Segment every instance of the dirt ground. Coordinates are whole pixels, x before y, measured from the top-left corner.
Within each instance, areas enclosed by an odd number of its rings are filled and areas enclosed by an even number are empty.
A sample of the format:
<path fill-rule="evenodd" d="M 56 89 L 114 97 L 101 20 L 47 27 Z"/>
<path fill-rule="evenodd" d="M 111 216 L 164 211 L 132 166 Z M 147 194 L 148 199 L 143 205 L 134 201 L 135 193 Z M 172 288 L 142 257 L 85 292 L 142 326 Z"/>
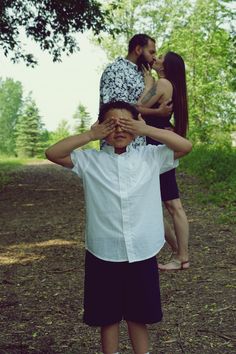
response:
<path fill-rule="evenodd" d="M 99 330 L 89 328 L 82 323 L 83 292 L 84 242 L 83 232 L 84 228 L 84 207 L 83 192 L 79 180 L 72 172 L 51 164 L 44 163 L 25 166 L 4 189 L 0 195 L 0 270 L 0 354 L 38 353 L 89 354 L 99 353 Z M 180 353 L 191 354 L 226 354 L 235 353 L 236 335 L 234 331 L 235 319 L 235 282 L 233 276 L 235 257 L 235 228 L 231 225 L 218 225 L 217 216 L 224 211 L 207 204 L 203 206 L 197 202 L 197 194 L 202 188 L 197 179 L 179 173 L 179 182 L 182 193 L 181 197 L 189 219 L 191 238 L 190 242 L 191 268 L 186 271 L 171 273 L 161 273 L 161 288 L 164 318 L 161 324 L 150 326 L 151 354 L 176 354 Z M 132 353 L 126 330 L 126 325 L 122 323 L 120 353 L 125 354 Z M 163 262 L 169 258 L 169 252 L 166 246 L 161 252 L 158 259 Z"/>

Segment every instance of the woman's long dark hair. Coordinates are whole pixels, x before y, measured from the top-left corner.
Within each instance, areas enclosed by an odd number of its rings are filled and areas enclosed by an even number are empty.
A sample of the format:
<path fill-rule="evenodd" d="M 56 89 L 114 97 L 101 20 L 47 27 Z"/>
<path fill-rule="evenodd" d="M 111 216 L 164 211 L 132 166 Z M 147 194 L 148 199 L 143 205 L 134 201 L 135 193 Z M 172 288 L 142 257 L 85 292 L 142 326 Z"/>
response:
<path fill-rule="evenodd" d="M 173 102 L 174 118 L 175 126 L 174 131 L 181 136 L 185 137 L 187 132 L 188 126 L 188 114 L 187 93 L 186 80 L 185 65 L 183 60 L 181 56 L 175 53 L 170 51 L 165 55 L 163 63 L 165 78 L 171 82 L 173 86 L 173 99 L 172 97 Z"/>

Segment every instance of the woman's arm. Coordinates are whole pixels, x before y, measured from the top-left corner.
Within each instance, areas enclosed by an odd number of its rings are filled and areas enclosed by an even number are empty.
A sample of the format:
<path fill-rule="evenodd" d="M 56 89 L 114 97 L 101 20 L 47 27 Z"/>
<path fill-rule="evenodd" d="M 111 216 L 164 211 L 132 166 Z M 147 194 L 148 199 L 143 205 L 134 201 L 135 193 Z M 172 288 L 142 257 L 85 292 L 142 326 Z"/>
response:
<path fill-rule="evenodd" d="M 68 168 L 73 168 L 73 164 L 70 155 L 72 151 L 76 149 L 85 145 L 91 141 L 98 140 L 102 139 L 112 132 L 114 129 L 115 123 L 113 118 L 105 120 L 102 124 L 98 124 L 88 131 L 77 135 L 71 136 L 60 141 L 48 148 L 45 152 L 47 159 L 53 162 Z"/>

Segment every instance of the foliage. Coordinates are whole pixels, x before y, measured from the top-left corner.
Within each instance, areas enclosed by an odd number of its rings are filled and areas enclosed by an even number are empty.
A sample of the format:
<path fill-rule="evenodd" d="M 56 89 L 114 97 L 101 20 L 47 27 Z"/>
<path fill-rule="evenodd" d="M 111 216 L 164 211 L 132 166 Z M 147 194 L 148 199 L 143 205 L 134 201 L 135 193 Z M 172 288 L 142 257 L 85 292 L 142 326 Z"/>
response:
<path fill-rule="evenodd" d="M 82 133 L 89 129 L 91 124 L 91 118 L 89 113 L 84 105 L 80 103 L 77 108 L 75 114 L 74 112 L 73 118 L 75 122 L 74 133 L 77 134 Z"/>
<path fill-rule="evenodd" d="M 73 117 L 75 121 L 74 132 L 76 134 L 80 134 L 90 129 L 91 123 L 91 117 L 87 109 L 84 105 L 80 103 L 77 108 L 75 113 L 74 113 Z M 97 149 L 98 147 L 98 143 L 96 142 L 91 142 L 82 147 L 82 149 L 93 149 L 93 148 Z"/>
<path fill-rule="evenodd" d="M 13 159 L 0 157 L 0 190 L 2 189 L 4 185 L 5 185 L 10 182 L 11 177 L 10 177 L 12 173 L 20 168 L 25 162 L 24 160 L 17 159 Z"/>
<path fill-rule="evenodd" d="M 233 18 L 235 14 L 232 5 L 233 1 L 215 0 L 198 0 L 194 1 L 188 0 L 181 1 L 181 7 L 178 0 L 146 0 L 132 0 L 128 1 L 120 0 L 116 8 L 111 11 L 114 19 L 114 24 L 123 31 L 115 40 L 107 34 L 100 36 L 101 45 L 111 61 L 117 56 L 127 54 L 127 41 L 136 33 L 144 32 L 157 39 L 158 53 L 163 54 L 169 50 L 173 50 L 182 55 L 186 63 L 189 100 L 190 126 L 191 139 L 196 141 L 213 143 L 216 136 L 220 135 L 222 131 L 227 133 L 234 129 L 236 111 L 235 106 L 236 69 L 235 60 L 235 31 Z M 112 1 L 107 1 L 105 6 L 109 7 Z"/>
<path fill-rule="evenodd" d="M 42 136 L 43 136 L 43 127 L 37 106 L 33 99 L 29 96 L 26 101 L 24 105 L 23 109 L 16 123 L 15 131 L 16 141 L 16 152 L 17 156 L 22 157 L 33 157 L 37 156 L 41 154 L 44 147 Z"/>
<path fill-rule="evenodd" d="M 3 154 L 14 155 L 15 145 L 14 129 L 22 104 L 22 87 L 21 83 L 9 78 L 5 80 L 0 79 L 0 153 Z"/>
<path fill-rule="evenodd" d="M 190 112 L 190 131 L 192 139 L 212 143 L 215 130 L 229 130 L 233 124 L 236 111 L 234 102 L 235 98 L 230 82 L 232 78 L 230 55 L 233 42 L 230 32 L 226 30 L 222 27 L 222 22 L 224 22 L 228 13 L 227 9 L 217 0 L 204 1 L 198 0 L 195 5 L 186 25 L 172 31 L 171 36 L 165 47 L 165 51 L 171 49 L 182 54 L 186 62 L 188 75 L 189 108 Z"/>
<path fill-rule="evenodd" d="M 231 222 L 235 221 L 236 209 L 236 172 L 235 168 L 236 164 L 236 150 L 226 143 L 225 145 L 214 145 L 210 146 L 207 144 L 200 144 L 195 147 L 191 153 L 181 160 L 181 167 L 193 175 L 200 177 L 203 186 L 202 191 L 200 187 L 199 197 L 204 204 L 209 203 L 215 203 L 224 209 L 224 217 L 221 221 Z M 207 194 L 203 193 L 205 188 L 207 188 L 208 192 Z"/>
<path fill-rule="evenodd" d="M 27 65 L 33 65 L 38 62 L 31 53 L 25 53 L 22 41 L 22 32 L 28 37 L 39 43 L 42 50 L 47 51 L 52 55 L 54 61 L 60 60 L 62 52 L 70 54 L 79 49 L 76 38 L 76 33 L 83 32 L 87 29 L 91 29 L 96 34 L 102 31 L 111 30 L 110 24 L 111 20 L 108 12 L 101 9 L 101 4 L 95 0 L 65 0 L 61 1 L 49 0 L 33 1 L 35 0 L 8 0 L 6 1 L 1 1 L 0 8 L 0 45 L 5 55 L 8 56 L 15 62 L 21 59 L 25 61 Z"/>
<path fill-rule="evenodd" d="M 46 141 L 46 147 L 48 147 L 69 136 L 70 134 L 70 126 L 68 122 L 68 121 L 63 119 L 63 120 L 60 121 L 55 131 L 49 132 L 47 132 L 47 139 L 45 139 Z"/>

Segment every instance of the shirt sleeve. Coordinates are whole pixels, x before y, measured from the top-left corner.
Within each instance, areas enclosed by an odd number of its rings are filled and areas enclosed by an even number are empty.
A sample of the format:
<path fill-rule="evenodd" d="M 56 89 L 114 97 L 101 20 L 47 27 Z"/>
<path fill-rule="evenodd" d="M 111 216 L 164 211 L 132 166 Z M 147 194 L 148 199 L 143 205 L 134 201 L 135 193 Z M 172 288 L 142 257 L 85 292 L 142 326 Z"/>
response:
<path fill-rule="evenodd" d="M 72 169 L 72 171 L 76 173 L 81 179 L 88 165 L 89 160 L 88 155 L 88 149 L 87 151 L 79 150 L 73 150 L 70 155 L 72 162 L 74 166 Z"/>
<path fill-rule="evenodd" d="M 178 167 L 179 163 L 177 159 L 176 161 L 174 158 L 174 151 L 170 149 L 165 145 L 157 145 L 159 146 L 153 145 L 148 145 L 147 147 L 151 150 L 153 154 L 152 155 L 154 160 L 159 162 L 158 163 L 160 174 L 161 174 L 170 170 L 174 168 Z"/>
<path fill-rule="evenodd" d="M 100 83 L 100 102 L 101 104 L 109 102 L 113 100 L 119 100 L 128 101 L 129 94 L 128 89 L 126 82 L 126 77 L 124 69 L 121 67 L 113 65 L 112 65 L 106 69 L 105 70 L 102 75 Z"/>

